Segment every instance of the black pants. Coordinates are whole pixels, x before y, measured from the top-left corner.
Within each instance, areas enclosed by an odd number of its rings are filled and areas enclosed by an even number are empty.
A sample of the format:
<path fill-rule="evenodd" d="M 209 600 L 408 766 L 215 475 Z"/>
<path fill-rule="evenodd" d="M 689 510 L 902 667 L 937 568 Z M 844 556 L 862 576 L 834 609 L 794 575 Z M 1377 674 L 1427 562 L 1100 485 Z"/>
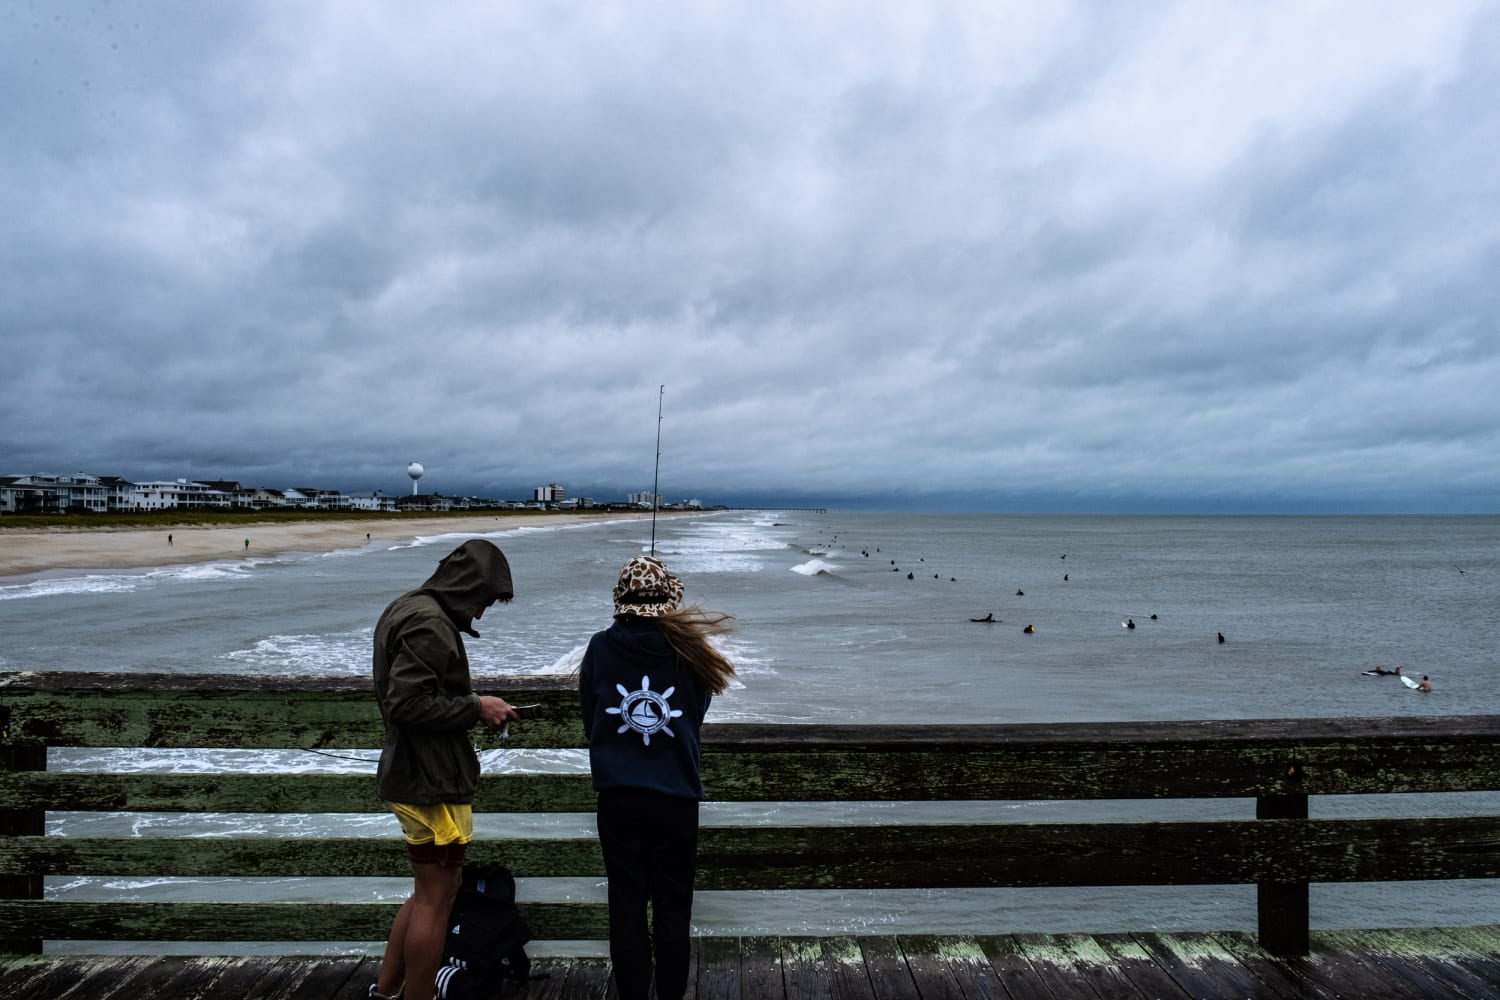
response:
<path fill-rule="evenodd" d="M 699 802 L 641 789 L 605 789 L 598 793 L 597 824 L 608 881 L 610 953 L 620 1000 L 646 1000 L 650 989 L 654 951 L 657 1000 L 680 1000 L 685 991 L 690 958 L 690 930 L 698 829 Z M 652 921 L 648 929 L 647 902 L 651 903 Z"/>

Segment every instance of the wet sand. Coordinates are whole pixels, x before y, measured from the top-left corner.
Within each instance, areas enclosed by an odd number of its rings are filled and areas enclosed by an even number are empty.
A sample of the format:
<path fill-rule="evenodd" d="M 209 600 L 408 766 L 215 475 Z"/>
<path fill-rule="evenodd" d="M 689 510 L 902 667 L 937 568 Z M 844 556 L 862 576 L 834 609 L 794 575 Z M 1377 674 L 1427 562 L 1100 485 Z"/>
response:
<path fill-rule="evenodd" d="M 289 552 L 324 552 L 361 546 L 370 541 L 399 541 L 426 535 L 469 532 L 480 533 L 530 525 L 551 526 L 615 518 L 640 518 L 636 513 L 566 513 L 525 516 L 402 517 L 366 520 L 252 523 L 227 526 L 173 526 L 161 528 L 52 528 L 36 530 L 0 530 L 0 578 L 23 576 L 52 570 L 131 569 L 276 555 Z"/>

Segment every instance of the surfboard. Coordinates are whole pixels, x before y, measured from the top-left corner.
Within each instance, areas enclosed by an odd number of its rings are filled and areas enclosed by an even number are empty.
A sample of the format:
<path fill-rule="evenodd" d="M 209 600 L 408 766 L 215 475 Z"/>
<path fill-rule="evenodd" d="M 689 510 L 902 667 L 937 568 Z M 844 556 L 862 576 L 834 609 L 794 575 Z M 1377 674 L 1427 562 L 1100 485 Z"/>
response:
<path fill-rule="evenodd" d="M 1382 676 L 1379 672 L 1372 670 L 1367 670 L 1362 672 L 1362 676 Z"/>
<path fill-rule="evenodd" d="M 1400 679 L 1408 688 L 1415 689 L 1419 686 L 1419 682 L 1405 675 L 1401 675 Z"/>

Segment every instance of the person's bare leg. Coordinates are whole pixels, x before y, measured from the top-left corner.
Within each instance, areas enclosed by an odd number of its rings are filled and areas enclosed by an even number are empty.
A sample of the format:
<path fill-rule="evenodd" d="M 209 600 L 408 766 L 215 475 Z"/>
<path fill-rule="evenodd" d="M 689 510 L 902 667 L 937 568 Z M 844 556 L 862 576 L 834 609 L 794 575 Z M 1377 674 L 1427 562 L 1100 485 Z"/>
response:
<path fill-rule="evenodd" d="M 391 927 L 383 957 L 376 985 L 376 991 L 385 997 L 396 997 L 405 980 L 405 943 L 411 908 L 410 897 L 398 910 Z"/>
<path fill-rule="evenodd" d="M 414 892 L 402 909 L 407 913 L 404 935 L 405 1000 L 432 1000 L 437 970 L 441 963 L 447 931 L 447 920 L 462 883 L 462 867 L 413 863 Z"/>

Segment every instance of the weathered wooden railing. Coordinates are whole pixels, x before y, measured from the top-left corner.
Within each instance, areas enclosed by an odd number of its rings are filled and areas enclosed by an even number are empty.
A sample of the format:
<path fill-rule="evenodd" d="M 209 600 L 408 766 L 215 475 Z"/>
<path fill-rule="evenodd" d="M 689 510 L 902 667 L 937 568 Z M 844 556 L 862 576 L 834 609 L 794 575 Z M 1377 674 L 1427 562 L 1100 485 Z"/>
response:
<path fill-rule="evenodd" d="M 1308 947 L 1308 883 L 1500 877 L 1500 816 L 1410 818 L 1308 819 L 1308 795 L 1500 790 L 1500 716 L 975 726 L 711 725 L 705 729 L 704 778 L 713 801 L 787 802 L 1255 798 L 1256 820 L 865 825 L 844 817 L 827 825 L 704 827 L 700 843 L 698 887 L 712 890 L 1258 884 L 1260 942 L 1274 953 L 1302 954 Z M 38 950 L 43 940 L 382 941 L 395 908 L 391 903 L 76 901 L 45 898 L 43 876 L 400 877 L 410 873 L 398 838 L 46 836 L 44 811 L 219 813 L 382 813 L 370 774 L 240 773 L 102 773 L 46 770 L 48 747 L 321 749 L 378 747 L 381 727 L 367 682 L 358 679 L 24 673 L 0 678 L 0 950 Z M 564 677 L 487 681 L 481 686 L 516 703 L 540 702 L 544 717 L 513 727 L 509 748 L 579 747 L 574 690 Z M 475 812 L 589 812 L 594 804 L 585 774 L 502 774 L 483 777 Z M 596 841 L 583 837 L 478 839 L 470 857 L 503 860 L 521 877 L 602 876 Z M 599 940 L 607 935 L 603 902 L 538 902 L 522 906 L 538 940 Z"/>

